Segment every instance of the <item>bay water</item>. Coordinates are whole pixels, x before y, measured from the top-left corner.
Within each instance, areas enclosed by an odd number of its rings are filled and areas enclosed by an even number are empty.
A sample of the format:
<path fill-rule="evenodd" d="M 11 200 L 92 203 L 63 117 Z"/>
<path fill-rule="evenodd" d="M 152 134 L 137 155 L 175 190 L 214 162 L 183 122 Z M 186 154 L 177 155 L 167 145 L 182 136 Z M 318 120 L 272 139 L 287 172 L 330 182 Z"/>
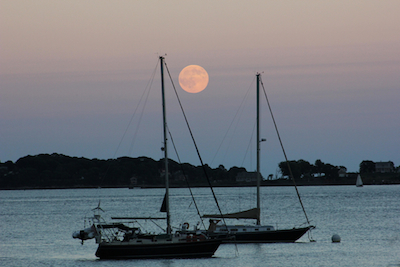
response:
<path fill-rule="evenodd" d="M 288 228 L 304 225 L 308 219 L 316 228 L 296 242 L 287 244 L 276 243 L 268 244 L 222 244 L 213 257 L 204 259 L 113 260 L 100 260 L 94 256 L 97 246 L 93 240 L 86 240 L 82 246 L 80 241 L 72 238 L 72 232 L 85 228 L 85 217 L 89 217 L 93 214 L 92 209 L 99 205 L 105 212 L 101 215 L 106 218 L 113 216 L 163 216 L 159 211 L 164 194 L 164 189 L 101 189 L 25 190 L 0 190 L 0 266 L 174 266 L 400 266 L 400 185 L 377 185 L 358 188 L 354 186 L 310 186 L 298 188 L 307 214 L 307 219 L 303 212 L 294 189 L 290 187 L 261 187 L 262 202 L 261 219 L 263 224 L 272 225 L 277 228 Z M 189 189 L 181 189 L 170 189 L 170 200 L 172 224 L 177 227 L 187 221 L 191 227 L 201 222 L 194 205 L 198 205 L 201 214 L 214 213 L 218 211 L 209 188 L 192 188 L 196 202 L 192 200 Z M 253 208 L 256 202 L 255 188 L 214 188 L 222 212 L 231 212 Z M 165 221 L 144 221 L 139 224 L 149 232 L 160 232 L 165 225 Z M 331 236 L 337 233 L 341 238 L 341 243 L 332 243 Z"/>

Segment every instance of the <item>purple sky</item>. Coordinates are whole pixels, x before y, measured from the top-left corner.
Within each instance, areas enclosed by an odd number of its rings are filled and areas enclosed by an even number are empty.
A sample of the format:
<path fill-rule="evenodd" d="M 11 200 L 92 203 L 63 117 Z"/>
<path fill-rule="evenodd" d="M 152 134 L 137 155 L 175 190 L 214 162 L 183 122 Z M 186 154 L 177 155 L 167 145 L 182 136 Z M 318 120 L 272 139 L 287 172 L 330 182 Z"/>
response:
<path fill-rule="evenodd" d="M 303 159 L 313 163 L 318 159 L 330 164 L 346 166 L 349 171 L 357 171 L 361 160 L 393 161 L 397 167 L 400 163 L 400 104 L 400 1 L 337 0 L 333 1 L 153 1 L 49 1 L 0 1 L 0 161 L 15 160 L 28 154 L 57 153 L 73 156 L 104 159 L 122 156 L 147 156 L 158 160 L 162 155 L 160 90 L 158 72 L 149 95 L 140 126 L 136 132 L 139 111 L 118 150 L 118 145 L 133 113 L 156 65 L 159 55 L 167 54 L 166 60 L 205 162 L 215 167 L 222 163 L 226 168 L 243 165 L 249 170 L 255 170 L 255 145 L 248 148 L 255 119 L 255 74 L 260 71 L 273 109 L 288 157 L 293 160 Z M 182 161 L 198 165 L 169 83 L 167 98 L 168 122 L 177 145 Z M 262 134 L 267 140 L 262 146 L 262 171 L 264 176 L 276 172 L 278 163 L 284 159 L 263 100 Z M 179 88 L 178 75 L 184 67 L 192 64 L 201 65 L 209 74 L 209 85 L 202 93 L 190 94 Z M 220 149 L 216 154 L 226 132 L 248 91 L 239 122 L 235 121 Z M 177 159 L 171 150 L 171 157 Z"/>

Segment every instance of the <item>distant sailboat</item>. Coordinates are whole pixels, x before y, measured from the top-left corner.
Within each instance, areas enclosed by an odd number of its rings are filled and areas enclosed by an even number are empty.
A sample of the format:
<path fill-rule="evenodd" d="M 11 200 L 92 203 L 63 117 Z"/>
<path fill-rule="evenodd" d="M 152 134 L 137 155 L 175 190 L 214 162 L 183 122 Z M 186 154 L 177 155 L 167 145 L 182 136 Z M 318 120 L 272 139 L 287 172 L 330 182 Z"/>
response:
<path fill-rule="evenodd" d="M 358 187 L 362 187 L 363 185 L 363 184 L 360 174 L 357 176 L 356 185 Z"/>

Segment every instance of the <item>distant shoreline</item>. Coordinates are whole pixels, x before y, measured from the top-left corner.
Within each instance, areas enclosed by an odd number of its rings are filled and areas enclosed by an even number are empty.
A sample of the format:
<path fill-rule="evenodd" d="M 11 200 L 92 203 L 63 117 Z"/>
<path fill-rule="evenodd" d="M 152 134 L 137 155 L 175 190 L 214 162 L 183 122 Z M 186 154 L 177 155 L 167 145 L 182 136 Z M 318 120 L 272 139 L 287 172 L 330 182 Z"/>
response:
<path fill-rule="evenodd" d="M 44 190 L 57 190 L 80 189 L 120 189 L 125 188 L 134 190 L 137 189 L 158 189 L 156 188 L 162 189 L 166 187 L 159 185 L 145 185 L 143 186 L 137 186 L 133 187 L 129 186 L 106 186 L 102 187 L 96 186 L 86 186 L 64 187 L 51 187 L 53 186 L 45 187 L 29 187 L 7 188 L 1 188 L 0 190 Z M 301 183 L 295 185 L 299 187 L 312 186 L 355 186 L 355 184 L 345 183 Z M 293 182 L 292 184 L 286 183 L 281 183 L 277 184 L 264 184 L 260 187 L 294 187 Z M 213 185 L 213 188 L 218 188 L 241 187 L 255 187 L 255 185 L 241 185 L 243 186 L 235 185 Z M 387 183 L 364 184 L 364 186 L 379 185 L 400 185 L 400 181 L 395 182 Z M 191 188 L 209 188 L 205 185 L 200 185 L 198 186 L 191 186 Z M 188 188 L 183 186 L 170 186 L 170 188 Z"/>
<path fill-rule="evenodd" d="M 165 182 L 164 159 L 157 160 L 145 157 L 132 158 L 126 157 L 104 160 L 73 157 L 54 153 L 50 154 L 29 155 L 21 158 L 15 162 L 8 161 L 0 164 L 0 190 L 70 189 L 95 188 L 164 188 Z M 206 164 L 199 166 L 169 160 L 169 184 L 170 188 L 201 187 L 250 187 L 254 187 L 258 178 L 257 173 L 253 171 L 248 171 L 243 167 L 234 166 L 227 169 L 222 165 L 212 168 Z M 261 174 L 261 186 L 293 186 L 295 181 L 296 186 L 316 186 L 355 185 L 359 173 L 346 172 L 345 168 L 331 165 L 320 162 L 320 169 L 303 160 L 290 161 L 293 179 L 289 179 L 284 164 L 280 164 L 281 172 L 281 177 L 270 175 L 263 177 Z M 396 167 L 390 171 L 381 171 L 377 172 L 369 168 L 360 168 L 361 175 L 364 185 L 394 184 L 400 184 L 400 174 Z M 369 166 L 375 164 L 370 162 Z"/>

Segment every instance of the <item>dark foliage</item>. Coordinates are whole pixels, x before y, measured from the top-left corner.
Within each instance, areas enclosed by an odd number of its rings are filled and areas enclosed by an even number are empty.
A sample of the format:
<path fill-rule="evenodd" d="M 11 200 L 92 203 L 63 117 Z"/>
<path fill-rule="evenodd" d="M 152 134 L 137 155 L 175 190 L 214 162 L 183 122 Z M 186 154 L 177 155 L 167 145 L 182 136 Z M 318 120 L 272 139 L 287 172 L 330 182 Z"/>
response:
<path fill-rule="evenodd" d="M 361 174 L 366 173 L 371 173 L 375 172 L 375 162 L 369 160 L 365 160 L 360 163 L 360 172 Z"/>
<path fill-rule="evenodd" d="M 22 157 L 14 163 L 10 161 L 0 164 L 0 189 L 51 188 L 111 187 L 165 187 L 164 159 L 158 161 L 145 157 L 134 158 L 124 157 L 106 160 L 72 157 L 54 153 L 54 154 L 42 154 Z M 245 168 L 233 167 L 228 170 L 222 165 L 214 169 L 207 165 L 203 166 L 194 166 L 188 163 L 181 164 L 169 159 L 169 179 L 171 187 L 202 186 L 208 186 L 207 176 L 213 186 L 254 186 L 256 181 L 244 182 L 237 182 L 236 177 L 243 172 L 247 172 Z M 333 184 L 355 184 L 356 174 L 349 174 L 345 172 L 339 175 L 339 171 L 346 168 L 342 166 L 334 166 L 317 159 L 313 165 L 303 159 L 288 162 L 297 185 Z M 365 184 L 400 183 L 399 167 L 392 174 L 375 174 L 375 162 L 365 160 L 360 165 L 360 170 Z M 279 167 L 283 177 L 275 180 L 262 181 L 262 185 L 294 185 L 286 178 L 290 176 L 287 162 L 280 162 Z"/>
<path fill-rule="evenodd" d="M 163 159 L 158 161 L 145 157 L 134 158 L 126 157 L 105 160 L 71 157 L 55 153 L 53 154 L 41 154 L 33 156 L 29 155 L 21 158 L 14 163 L 10 161 L 4 163 L 0 163 L 0 189 L 15 188 L 63 188 L 86 187 L 131 187 L 138 186 L 145 187 L 149 186 L 152 187 L 156 186 L 161 187 L 165 185 L 164 177 L 165 173 Z M 228 172 L 222 165 L 215 169 L 213 169 L 206 165 L 204 167 L 196 166 L 186 163 L 181 164 L 169 159 L 169 164 L 170 186 L 206 186 L 208 183 L 204 171 L 205 170 L 212 183 L 218 183 L 231 184 L 235 182 L 235 178 L 238 172 L 247 171 L 243 168 L 232 167 Z"/>

